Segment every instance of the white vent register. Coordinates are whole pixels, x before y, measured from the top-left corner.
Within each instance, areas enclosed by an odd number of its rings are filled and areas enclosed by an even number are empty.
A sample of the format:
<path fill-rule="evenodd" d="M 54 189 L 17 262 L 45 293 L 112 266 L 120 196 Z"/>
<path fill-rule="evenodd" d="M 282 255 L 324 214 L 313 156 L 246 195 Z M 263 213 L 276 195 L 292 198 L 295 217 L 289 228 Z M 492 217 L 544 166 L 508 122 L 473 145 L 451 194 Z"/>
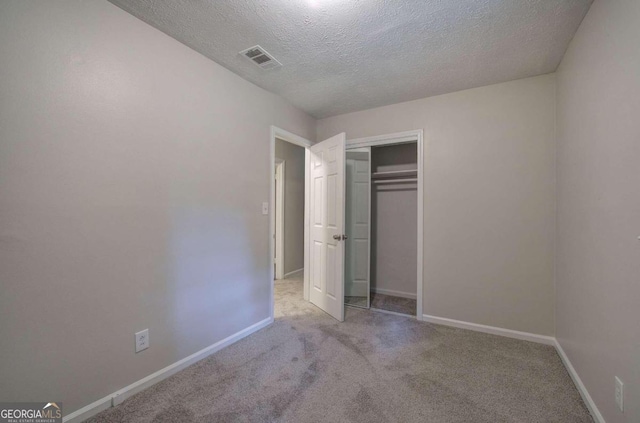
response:
<path fill-rule="evenodd" d="M 258 45 L 255 46 L 244 50 L 239 53 L 244 56 L 250 60 L 255 64 L 260 67 L 264 69 L 272 69 L 283 65 L 278 61 L 270 54 L 268 52 Z"/>

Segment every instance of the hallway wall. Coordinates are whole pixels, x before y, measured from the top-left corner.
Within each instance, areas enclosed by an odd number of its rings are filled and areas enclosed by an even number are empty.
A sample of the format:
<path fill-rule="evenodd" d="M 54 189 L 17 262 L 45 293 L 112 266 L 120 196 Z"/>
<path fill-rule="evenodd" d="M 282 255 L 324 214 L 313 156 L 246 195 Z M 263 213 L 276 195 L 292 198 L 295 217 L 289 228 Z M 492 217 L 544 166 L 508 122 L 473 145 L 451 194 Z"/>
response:
<path fill-rule="evenodd" d="M 285 161 L 285 183 L 284 230 L 284 274 L 304 268 L 304 202 L 305 180 L 305 149 L 301 147 L 276 138 L 275 151 L 275 156 Z"/>

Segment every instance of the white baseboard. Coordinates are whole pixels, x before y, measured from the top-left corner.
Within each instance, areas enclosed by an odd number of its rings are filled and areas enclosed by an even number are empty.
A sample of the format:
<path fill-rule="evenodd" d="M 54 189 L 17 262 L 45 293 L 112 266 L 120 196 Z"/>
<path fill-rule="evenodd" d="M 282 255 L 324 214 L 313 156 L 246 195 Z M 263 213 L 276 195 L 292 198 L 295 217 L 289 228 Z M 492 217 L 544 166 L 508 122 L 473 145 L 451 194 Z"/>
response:
<path fill-rule="evenodd" d="M 273 322 L 273 318 L 269 317 L 230 336 L 195 353 L 156 372 L 125 387 L 107 396 L 71 413 L 63 418 L 63 423 L 79 423 L 98 413 L 111 407 L 119 404 L 129 397 L 161 381 L 195 363 L 220 350 L 267 326 Z"/>
<path fill-rule="evenodd" d="M 544 344 L 555 346 L 555 337 L 547 336 L 537 334 L 490 326 L 440 317 L 427 315 L 423 315 L 422 320 L 426 322 L 465 329 L 507 337 Z"/>
<path fill-rule="evenodd" d="M 299 273 L 304 271 L 304 268 L 302 268 L 286 273 L 283 278 L 285 279 L 292 275 Z"/>
<path fill-rule="evenodd" d="M 565 367 L 570 375 L 589 411 L 596 422 L 597 423 L 605 423 L 604 419 L 580 378 L 557 339 L 555 339 L 555 347 Z"/>
<path fill-rule="evenodd" d="M 371 291 L 373 292 L 385 295 L 411 299 L 416 299 L 417 295 L 413 293 L 410 293 L 401 291 L 385 289 L 377 288 L 373 288 L 372 286 Z"/>

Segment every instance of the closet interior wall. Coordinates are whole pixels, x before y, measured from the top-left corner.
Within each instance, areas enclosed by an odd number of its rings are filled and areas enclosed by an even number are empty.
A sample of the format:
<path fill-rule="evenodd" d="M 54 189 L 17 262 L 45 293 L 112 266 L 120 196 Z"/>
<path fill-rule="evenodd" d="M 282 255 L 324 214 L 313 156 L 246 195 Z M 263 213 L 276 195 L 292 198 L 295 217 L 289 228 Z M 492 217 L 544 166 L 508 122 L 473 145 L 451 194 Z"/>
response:
<path fill-rule="evenodd" d="M 382 180 L 375 175 L 381 172 L 417 170 L 417 143 L 372 147 L 371 169 L 372 173 L 371 212 L 371 290 L 382 294 L 415 299 L 417 291 L 417 182 L 404 182 L 390 183 L 385 175 L 383 183 L 375 183 Z M 417 179 L 417 174 L 397 177 L 402 180 Z"/>

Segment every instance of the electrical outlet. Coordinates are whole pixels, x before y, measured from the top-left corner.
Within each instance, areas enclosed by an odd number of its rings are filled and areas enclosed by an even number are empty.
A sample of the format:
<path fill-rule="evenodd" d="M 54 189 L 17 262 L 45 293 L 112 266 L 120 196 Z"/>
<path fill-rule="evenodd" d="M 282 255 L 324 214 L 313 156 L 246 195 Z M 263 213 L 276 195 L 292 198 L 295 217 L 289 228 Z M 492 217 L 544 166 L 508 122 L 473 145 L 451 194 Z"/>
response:
<path fill-rule="evenodd" d="M 623 412 L 624 410 L 624 406 L 623 402 L 624 398 L 624 384 L 616 375 L 615 380 L 615 401 L 620 411 Z"/>
<path fill-rule="evenodd" d="M 137 353 L 146 349 L 149 347 L 149 331 L 150 330 L 146 329 L 145 330 L 135 333 L 135 352 Z"/>

